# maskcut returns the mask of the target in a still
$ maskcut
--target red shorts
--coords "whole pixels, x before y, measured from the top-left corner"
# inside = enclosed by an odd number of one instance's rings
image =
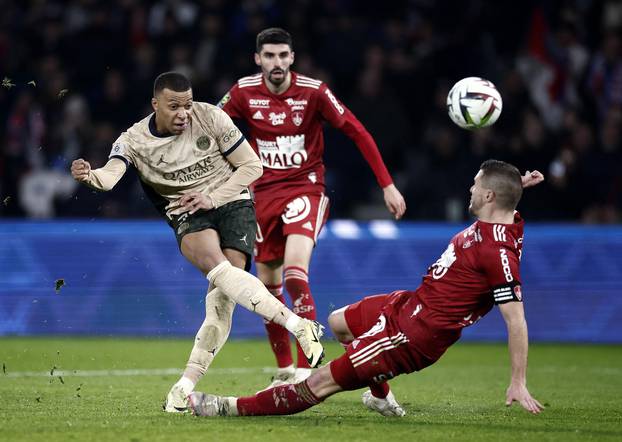
[[[318,236],[328,217],[329,200],[323,193],[319,192],[272,198],[265,198],[257,197],[256,203],[257,231],[254,254],[256,262],[267,262],[283,258],[285,249],[286,237],[291,234],[298,234],[306,236],[316,241]]]
[[[397,325],[396,317],[399,312],[394,312],[391,300],[401,292],[394,293],[367,297],[360,301],[347,307],[344,313],[345,319],[349,329],[356,338],[346,347],[346,353],[359,379],[364,381],[381,383],[398,375],[420,370],[435,362],[422,354],[411,344],[412,337],[404,334]]]

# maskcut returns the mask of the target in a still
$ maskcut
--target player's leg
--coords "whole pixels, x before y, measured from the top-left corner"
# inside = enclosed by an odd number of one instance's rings
[[[283,233],[286,237],[284,255],[284,285],[293,303],[293,311],[302,317],[312,320],[316,319],[315,301],[312,295],[309,283],[309,267],[313,250],[319,234],[327,219],[328,215],[329,200],[323,193],[317,192],[297,196],[288,202],[286,208],[281,215]],[[309,376],[311,372],[299,345],[295,380],[299,382]]]
[[[289,234],[286,241],[284,259],[284,269],[283,273],[284,285],[292,301],[292,309],[297,315],[310,320],[316,320],[316,310],[315,303],[310,289],[308,273],[312,252],[315,245],[314,239],[300,234]],[[298,353],[297,357],[295,382],[299,382],[307,378],[311,373],[311,369],[307,361],[301,348],[297,344],[297,349]]]
[[[264,323],[271,348],[275,356],[277,364],[277,372],[268,388],[285,383],[292,383],[294,379],[294,370],[289,334],[287,330],[280,325],[271,321],[264,320]],[[282,260],[277,259],[269,262],[256,262],[257,276],[268,289],[276,299],[285,304],[285,302],[282,292]]]
[[[334,311],[329,315],[328,322],[334,336],[346,347],[358,336],[362,335],[373,327],[381,313],[382,307],[387,299],[387,295],[369,296],[354,304],[343,307]],[[364,392],[362,399],[364,404],[369,408],[382,414],[390,416],[403,416],[405,412],[396,400],[386,381],[382,382],[373,381],[368,383],[369,389]]]
[[[185,234],[181,242],[181,250],[183,255],[194,265],[206,275],[210,282],[237,303],[249,310],[258,314],[267,320],[271,320],[283,326],[298,338],[313,366],[319,365],[323,356],[323,349],[319,341],[319,336],[321,332],[319,324],[304,320],[295,314],[275,298],[271,294],[257,278],[245,271],[232,266],[221,250],[219,234],[213,228]]]
[[[250,416],[273,415],[286,415],[299,413],[318,404],[330,396],[344,390],[355,390],[365,386],[368,380],[360,380],[347,354],[314,371],[308,379],[296,384],[283,385],[259,392],[252,396],[239,398],[233,397],[226,397],[196,392],[192,393],[189,397],[189,407],[194,414],[200,416]]]
[[[254,254],[258,277],[276,298],[285,305],[282,291],[282,269],[286,238],[283,233],[283,221],[281,216],[289,200],[288,198],[262,198],[258,196],[256,202],[257,230]],[[294,370],[289,334],[282,326],[271,321],[264,321],[269,342],[277,362],[277,373],[268,388],[283,383],[293,383]]]
[[[298,413],[318,404],[326,398],[342,390],[341,386],[335,382],[329,365],[317,369],[307,380],[294,384],[288,384],[279,386],[262,391],[252,396],[239,398],[233,397],[223,397],[197,392],[192,393],[189,398],[189,406],[194,414],[200,416],[250,416],[273,415],[286,415]]]
[[[232,316],[236,303],[214,286],[210,285],[205,301],[206,316],[195,337],[193,348],[182,376],[173,386],[169,392],[163,408],[168,412],[182,412],[186,410],[187,406],[186,398],[193,390],[195,386],[208,369],[216,355],[225,343],[230,333]],[[226,257],[235,267],[245,269],[248,258],[242,253],[236,250],[226,249],[223,251]]]
[[[356,390],[372,383],[382,381],[413,370],[405,370],[394,361],[403,359],[403,352],[409,352],[401,345],[408,341],[401,331],[388,321],[385,316],[380,316],[374,325],[348,345],[345,354],[317,370],[305,381],[295,384],[279,386],[260,392],[252,396],[240,398],[216,396],[198,392],[193,393],[189,399],[189,406],[195,415],[206,416],[271,415],[294,414],[312,407],[331,395],[343,390]],[[389,295],[366,298],[352,306],[354,314],[346,314],[345,325],[355,333],[358,325],[356,316],[360,316],[362,328],[375,309],[378,314],[378,308]],[[384,407],[371,408],[387,416],[404,416],[404,411],[399,406],[387,409],[388,400],[383,399]],[[352,316],[351,325],[348,325],[348,316]],[[335,324],[339,319],[333,319]]]
[[[183,376],[194,382],[193,387],[205,373],[216,355],[224,345],[230,333],[232,315],[236,304],[219,289],[215,288],[209,292],[206,298],[206,318],[195,339],[195,344]],[[246,267],[248,258],[241,252],[231,249],[224,249],[223,251],[228,261],[238,268],[242,269]]]

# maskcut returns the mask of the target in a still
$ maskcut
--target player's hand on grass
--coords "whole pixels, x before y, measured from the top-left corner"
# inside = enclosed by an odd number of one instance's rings
[[[535,398],[533,398],[527,389],[525,385],[519,385],[511,384],[506,393],[506,406],[511,406],[514,401],[519,402],[522,407],[526,410],[533,414],[537,414],[541,412],[544,408]]]
[[[390,213],[394,215],[395,219],[400,219],[403,215],[406,209],[406,204],[404,198],[394,184],[392,184],[384,188],[383,187],[384,198],[385,204]]]
[[[177,207],[169,213],[172,215],[178,215],[187,212],[191,215],[201,209],[206,210],[210,210],[214,207],[212,199],[200,192],[194,191],[185,195],[178,200],[170,204],[167,208]]]
[[[538,184],[543,181],[544,181],[544,177],[542,173],[536,170],[537,171],[528,171],[521,177],[522,181],[522,187],[525,188],[534,186]]]
[[[91,169],[90,163],[85,160],[81,159],[73,160],[71,167],[71,171],[72,177],[76,180],[81,182],[87,180],[89,176]]]

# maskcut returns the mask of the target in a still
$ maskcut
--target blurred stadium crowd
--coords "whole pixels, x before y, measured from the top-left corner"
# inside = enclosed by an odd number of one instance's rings
[[[537,168],[547,175],[547,183],[531,191],[521,204],[523,215],[530,220],[573,220],[610,223],[622,221],[622,44],[622,3],[618,1],[466,1],[402,0],[383,2],[360,0],[267,0],[251,1],[203,0],[29,1],[1,1],[0,28],[0,103],[0,214],[4,217],[50,218],[55,217],[156,217],[132,173],[125,177],[113,191],[102,195],[75,184],[68,173],[71,160],[82,156],[98,167],[104,164],[117,134],[149,113],[153,78],[162,71],[178,70],[192,77],[195,100],[216,103],[237,78],[257,72],[252,58],[255,34],[267,26],[281,26],[292,32],[296,54],[295,70],[325,81],[372,133],[408,205],[407,219],[462,220],[467,218],[468,188],[480,162],[490,157],[511,161],[523,170]],[[326,130],[327,183],[333,217],[387,218],[373,175],[350,140],[334,129]],[[445,97],[452,84],[464,76],[482,76],[495,82],[505,102],[501,118],[493,128],[470,133],[453,126],[446,113]]]

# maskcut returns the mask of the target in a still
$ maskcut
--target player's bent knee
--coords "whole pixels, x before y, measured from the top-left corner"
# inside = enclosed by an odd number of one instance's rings
[[[339,342],[346,343],[352,341],[354,338],[347,325],[344,312],[345,310],[345,306],[344,308],[336,310],[331,313],[328,318],[328,323],[331,330],[333,334]]]

